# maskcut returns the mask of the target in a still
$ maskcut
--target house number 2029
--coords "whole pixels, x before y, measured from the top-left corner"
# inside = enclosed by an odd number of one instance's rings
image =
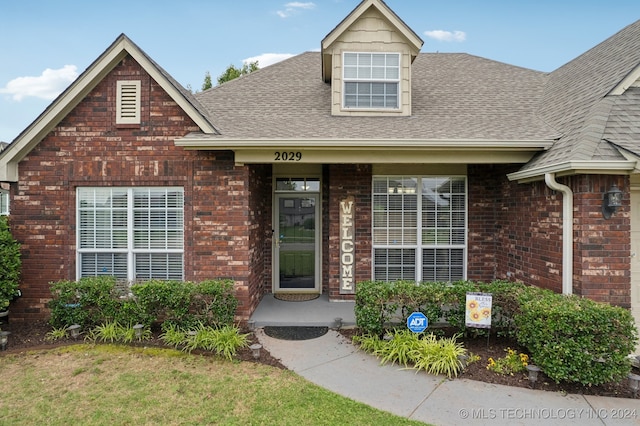
[[[274,154],[274,161],[301,161],[302,157],[302,153],[298,151],[294,152],[292,151],[275,151]]]

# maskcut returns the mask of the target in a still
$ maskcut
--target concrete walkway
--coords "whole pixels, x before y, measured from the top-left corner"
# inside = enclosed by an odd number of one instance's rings
[[[436,425],[504,425],[640,425],[640,400],[565,394],[490,384],[463,379],[449,380],[445,377],[433,376],[388,365],[382,366],[376,358],[359,350],[340,334],[332,329],[320,338],[303,341],[290,341],[274,339],[264,334],[263,329],[257,329],[256,333],[259,340],[268,351],[290,369],[308,380],[333,392],[382,410],[415,420]]]

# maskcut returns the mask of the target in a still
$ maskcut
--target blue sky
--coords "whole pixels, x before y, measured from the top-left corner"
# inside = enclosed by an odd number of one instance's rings
[[[359,4],[361,0],[304,0],[292,2],[284,0],[108,0],[0,0],[0,141],[10,142],[23,130],[83,71],[123,32],[185,87],[200,89],[207,71],[214,79],[231,64],[239,66],[246,60],[258,60],[261,68],[279,58],[319,49],[321,40],[352,10]],[[422,52],[464,52],[515,65],[542,71],[552,71],[640,18],[637,0],[501,0],[386,0],[386,4],[425,41]]]

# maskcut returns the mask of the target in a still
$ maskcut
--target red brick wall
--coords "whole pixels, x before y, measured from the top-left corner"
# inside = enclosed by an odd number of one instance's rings
[[[249,196],[249,181],[257,188],[263,187],[264,170],[234,165],[233,153],[187,151],[175,145],[173,140],[199,128],[132,58],[125,58],[72,112],[59,123],[19,165],[19,182],[12,185],[12,222],[14,235],[22,245],[23,270],[21,288],[24,296],[11,305],[12,321],[47,318],[46,302],[50,299],[49,282],[76,278],[75,189],[80,186],[182,186],[185,191],[185,279],[197,281],[210,278],[230,278],[235,280],[241,301],[240,316],[245,315],[257,303],[247,289],[262,285],[263,251],[257,235],[265,231],[258,212],[264,203],[264,195]],[[115,126],[115,105],[116,81],[123,79],[142,80],[142,124],[137,126]]]
[[[474,165],[469,167],[469,250],[468,279],[486,281],[497,279],[515,280],[560,292],[562,291],[562,194],[552,190],[542,181],[522,184],[507,181],[506,174],[516,170],[509,166]],[[574,193],[573,255],[573,293],[624,307],[630,307],[630,255],[629,178],[600,175],[579,175],[557,179],[559,183],[568,185]],[[601,211],[602,197],[614,181],[624,192],[623,207],[609,220],[604,219]]]
[[[630,229],[630,185],[629,178],[625,176],[620,177],[601,175],[581,175],[566,179],[574,192],[574,293],[596,300],[602,301],[629,308],[631,303],[630,270],[630,254],[631,250]],[[603,194],[608,191],[614,182],[623,192],[623,205],[608,221],[602,217],[602,206]]]

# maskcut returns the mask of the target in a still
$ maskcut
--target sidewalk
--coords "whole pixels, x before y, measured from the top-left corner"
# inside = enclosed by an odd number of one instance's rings
[[[375,357],[360,351],[341,335],[332,329],[320,338],[302,341],[288,341],[271,338],[258,328],[256,335],[265,348],[288,368],[310,381],[333,392],[382,410],[415,420],[440,426],[451,425],[621,425],[640,425],[640,400],[577,395],[571,395],[491,384],[463,379],[449,380],[445,377],[428,375],[422,372],[416,374],[414,370],[403,370],[398,366],[381,365]]]

